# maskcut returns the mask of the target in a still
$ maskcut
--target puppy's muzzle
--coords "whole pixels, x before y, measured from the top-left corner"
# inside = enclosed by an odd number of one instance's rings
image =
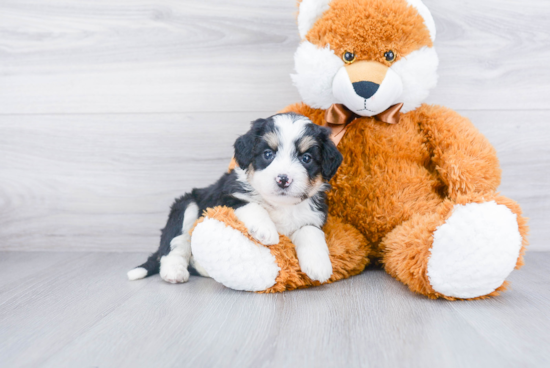
[[[292,179],[290,178],[285,174],[282,174],[277,176],[276,181],[278,186],[283,189],[288,188],[292,182]]]

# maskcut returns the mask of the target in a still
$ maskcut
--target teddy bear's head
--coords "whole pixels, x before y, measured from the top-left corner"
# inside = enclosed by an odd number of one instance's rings
[[[433,46],[436,34],[435,23],[427,7],[419,0],[300,0],[299,4],[298,25],[302,41],[295,55],[295,73],[292,78],[305,103],[314,108],[328,109],[332,104],[342,104],[360,116],[374,116],[399,103],[403,103],[402,113],[416,109],[427,97],[430,89],[436,86],[438,58]]]

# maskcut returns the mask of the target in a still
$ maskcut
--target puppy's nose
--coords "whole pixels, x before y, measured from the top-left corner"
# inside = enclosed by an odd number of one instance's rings
[[[284,189],[285,188],[289,187],[292,181],[286,174],[282,174],[277,176],[276,181],[279,187]]]
[[[366,81],[362,81],[360,82],[356,82],[352,84],[356,94],[366,99],[368,99],[374,95],[378,90],[380,86],[381,85],[371,82]]]

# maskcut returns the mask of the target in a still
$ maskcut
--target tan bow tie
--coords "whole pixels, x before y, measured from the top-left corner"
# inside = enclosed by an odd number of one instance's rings
[[[333,104],[330,108],[326,110],[325,117],[326,124],[332,131],[331,138],[335,144],[337,146],[344,135],[347,128],[353,121],[361,116],[348,109],[348,108],[341,104]],[[400,117],[400,111],[404,103],[400,103],[392,106],[380,114],[373,116],[378,120],[390,124],[395,124],[399,123]]]

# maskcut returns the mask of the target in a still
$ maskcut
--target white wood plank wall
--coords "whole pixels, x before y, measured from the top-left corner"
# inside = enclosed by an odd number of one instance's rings
[[[293,53],[299,42],[294,19],[295,0],[84,0],[0,0],[0,250],[92,250],[139,251],[155,249],[172,198],[193,187],[208,184],[226,168],[234,139],[257,117],[267,116],[300,99],[289,78],[293,65]],[[441,61],[439,85],[427,102],[450,106],[471,119],[498,149],[503,169],[502,193],[517,200],[531,219],[531,250],[550,250],[550,87],[550,0],[424,0],[433,12],[438,28],[437,47]]]

